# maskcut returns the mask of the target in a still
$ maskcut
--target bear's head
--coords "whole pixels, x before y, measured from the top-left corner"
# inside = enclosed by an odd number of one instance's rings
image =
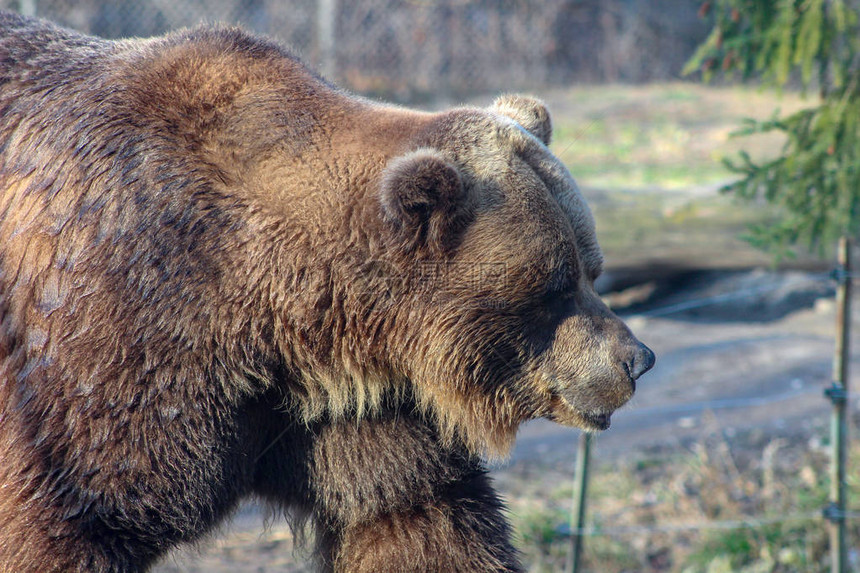
[[[548,149],[552,129],[549,114],[541,101],[519,96],[503,96],[487,110],[457,109],[433,116],[413,138],[410,151],[388,161],[379,182],[379,210],[385,236],[385,257],[398,276],[389,276],[384,294],[392,304],[376,306],[390,331],[389,358],[392,370],[409,382],[420,408],[435,418],[445,433],[465,440],[472,450],[502,456],[510,448],[521,421],[541,417],[592,431],[608,428],[612,412],[632,398],[638,378],[654,364],[654,356],[607,307],[593,289],[603,263],[591,214],[567,168]]]

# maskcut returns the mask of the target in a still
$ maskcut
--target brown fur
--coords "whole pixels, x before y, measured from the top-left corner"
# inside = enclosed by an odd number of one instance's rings
[[[490,109],[459,109],[433,114],[374,104],[336,90],[277,46],[234,29],[201,28],[150,40],[109,42],[69,32],[38,21],[0,13],[0,393],[0,571],[140,571],[171,547],[207,533],[247,495],[259,495],[315,524],[319,566],[340,571],[519,571],[501,506],[476,455],[505,455],[521,422],[540,416],[592,430],[607,427],[610,413],[631,398],[635,379],[653,364],[653,356],[600,301],[591,285],[603,265],[590,214],[567,171],[545,148],[551,133],[549,114],[537,100],[508,95]]]

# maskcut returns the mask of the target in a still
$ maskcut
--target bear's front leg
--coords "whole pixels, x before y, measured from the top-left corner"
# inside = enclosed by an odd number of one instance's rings
[[[411,507],[346,526],[335,540],[333,548],[334,570],[347,572],[453,572],[522,571],[509,539],[509,527],[502,513],[501,505],[486,476],[477,472],[441,489],[437,498],[424,500]]]
[[[481,462],[459,447],[443,447],[432,427],[414,417],[390,414],[377,419],[347,422],[326,426],[317,433],[312,448],[310,473],[314,495],[319,547],[325,567],[338,572],[424,572],[523,571],[510,540],[510,527],[504,516],[502,504],[492,487]]]

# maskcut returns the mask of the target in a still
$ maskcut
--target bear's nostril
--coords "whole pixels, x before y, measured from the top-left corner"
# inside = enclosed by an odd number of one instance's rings
[[[634,353],[630,363],[629,362],[628,370],[632,379],[635,380],[654,366],[656,358],[652,350],[643,344],[640,343],[639,347]]]

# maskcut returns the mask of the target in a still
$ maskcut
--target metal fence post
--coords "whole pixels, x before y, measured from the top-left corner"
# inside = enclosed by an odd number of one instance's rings
[[[845,484],[845,469],[847,458],[847,429],[846,408],[848,400],[848,371],[850,347],[850,333],[851,315],[850,311],[851,291],[850,257],[851,249],[848,237],[842,237],[839,242],[837,255],[838,261],[833,275],[838,283],[836,297],[836,334],[833,369],[833,384],[824,392],[833,404],[831,426],[831,442],[832,450],[830,500],[822,515],[830,522],[831,573],[847,573],[847,550],[845,534],[846,489]]]
[[[337,74],[337,65],[335,48],[336,38],[337,0],[317,0],[317,32],[318,64],[321,73],[328,80],[335,82]]]
[[[19,12],[23,15],[32,17],[37,15],[37,11],[36,0],[19,0]]]
[[[585,523],[585,519],[590,452],[592,439],[591,434],[583,432],[579,435],[575,480],[571,529],[570,554],[566,569],[567,573],[578,573],[580,569],[580,559],[582,547],[582,536],[581,532]]]

